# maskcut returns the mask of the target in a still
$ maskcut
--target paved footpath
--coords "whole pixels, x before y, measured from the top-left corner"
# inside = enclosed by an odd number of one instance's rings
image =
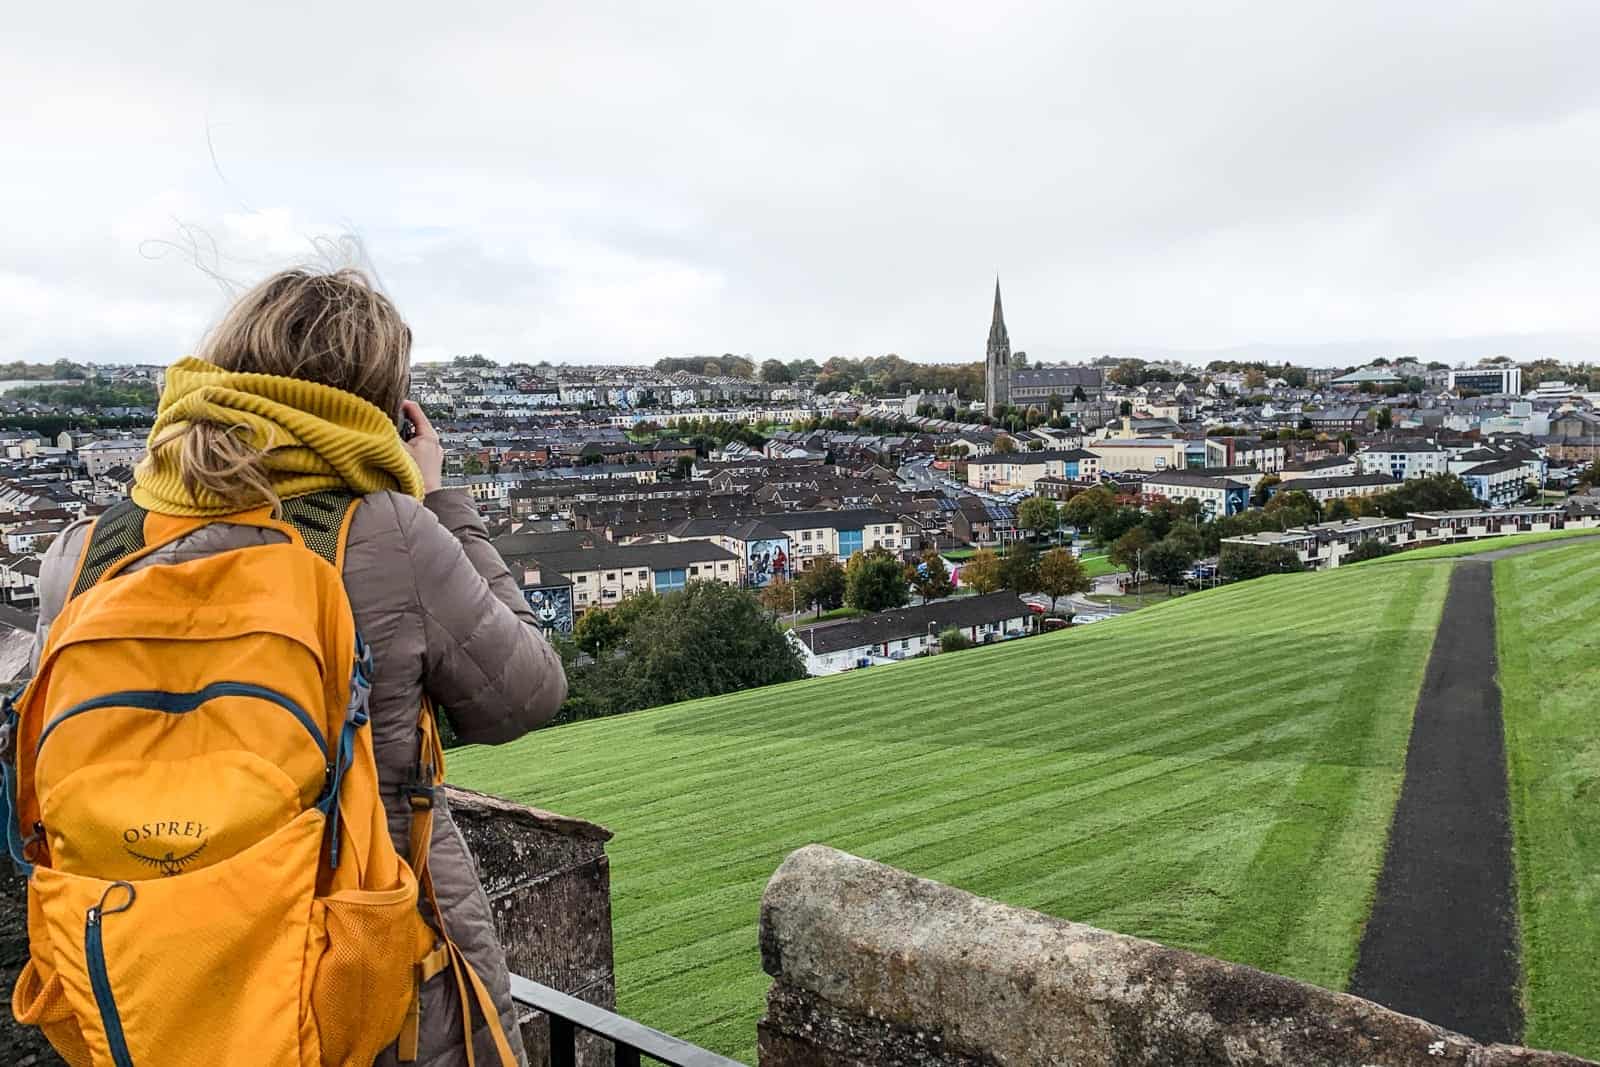
[[[1414,717],[1403,781],[1372,911],[1360,948],[1350,992],[1485,1041],[1514,1041],[1520,1038],[1519,950],[1501,699],[1498,685],[1492,567],[1494,559],[1589,541],[1586,537],[1488,551],[1456,562]]]
[[[1454,566],[1441,620],[1415,712],[1402,785],[1372,912],[1361,945],[1350,992],[1485,1041],[1514,1041],[1520,1034],[1518,947],[1503,732],[1498,684],[1491,563],[1468,559]]]

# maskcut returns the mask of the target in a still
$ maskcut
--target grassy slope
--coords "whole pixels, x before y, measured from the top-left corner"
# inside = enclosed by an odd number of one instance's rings
[[[1523,935],[1525,1042],[1593,1057],[1600,1054],[1600,717],[1596,711],[1596,693],[1600,691],[1600,663],[1595,647],[1600,628],[1600,547],[1576,545],[1497,561],[1495,571],[1500,668],[1515,835],[1519,906]]]
[[[1570,538],[1600,535],[1600,529],[1574,529],[1487,537],[1474,541],[1445,544],[1404,551],[1349,566],[1365,566],[1396,562],[1407,562],[1455,558],[1498,550],[1524,544],[1561,540]]]
[[[1124,568],[1112,563],[1104,553],[1087,555],[1081,559],[1087,576],[1092,579],[1125,570]]]
[[[508,747],[453,752],[453,780],[603,823],[618,833],[611,846],[620,1009],[647,1022],[725,1053],[750,1058],[767,979],[760,972],[755,932],[760,891],[787,851],[817,840],[1016,904],[1230,958],[1341,988],[1354,961],[1400,779],[1412,710],[1442,603],[1447,567],[1271,576],[1057,635],[544,731]]]

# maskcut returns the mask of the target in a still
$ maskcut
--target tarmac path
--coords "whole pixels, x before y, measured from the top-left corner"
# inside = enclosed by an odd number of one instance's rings
[[[1349,991],[1484,1041],[1517,1041],[1521,1033],[1519,939],[1501,698],[1498,682],[1492,563],[1497,559],[1600,539],[1584,537],[1491,550],[1459,559],[1454,565],[1446,600],[1414,716],[1403,780],[1374,901]]]

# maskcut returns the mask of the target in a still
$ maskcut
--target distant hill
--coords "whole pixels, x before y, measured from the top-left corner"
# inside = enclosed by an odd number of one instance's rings
[[[1364,364],[1378,357],[1410,356],[1424,362],[1437,361],[1451,365],[1472,364],[1490,356],[1506,356],[1521,362],[1546,357],[1575,362],[1600,360],[1600,335],[1559,333],[1518,334],[1406,339],[1375,338],[1333,342],[1292,344],[1254,342],[1211,348],[1153,346],[1125,343],[1102,346],[1031,344],[1036,359],[1047,360],[1088,360],[1104,355],[1161,360],[1175,360],[1202,365],[1214,360],[1288,362],[1303,366],[1344,366]]]

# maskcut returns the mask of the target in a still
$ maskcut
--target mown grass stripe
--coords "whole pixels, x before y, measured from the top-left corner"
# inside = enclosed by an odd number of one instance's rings
[[[1585,544],[1506,558],[1494,564],[1497,639],[1522,944],[1524,1042],[1600,1058],[1600,716],[1595,707],[1600,687],[1600,550]]]

